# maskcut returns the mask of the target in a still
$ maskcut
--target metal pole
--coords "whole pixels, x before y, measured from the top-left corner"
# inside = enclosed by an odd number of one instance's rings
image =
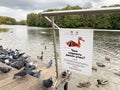
[[[46,16],[45,15],[45,19],[49,21],[51,24],[52,22],[52,20],[50,19]],[[56,26],[57,29],[60,29],[58,25],[57,27],[57,24],[54,23],[54,30]]]
[[[54,16],[52,16],[52,22],[53,34],[53,38],[54,50],[55,61],[56,73],[56,79],[58,79],[58,67],[57,60],[57,56],[56,43],[56,33],[54,27],[55,29],[54,22]]]

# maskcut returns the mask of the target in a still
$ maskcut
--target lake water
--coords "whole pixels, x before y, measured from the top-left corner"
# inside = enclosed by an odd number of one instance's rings
[[[93,65],[96,66],[96,62],[101,62],[105,64],[107,66],[103,68],[97,67],[97,72],[95,71],[92,72],[92,76],[90,76],[90,77],[75,73],[72,74],[71,79],[69,85],[69,90],[119,90],[120,86],[120,76],[114,75],[114,72],[119,72],[120,70],[120,32],[102,32],[98,31],[100,32],[94,32],[94,43],[93,50],[94,48],[93,55]],[[37,60],[37,56],[40,56],[42,51],[44,52],[44,56],[43,59],[46,64],[50,59],[54,59],[53,39],[52,30],[47,29],[43,28],[35,27],[31,27],[16,25],[0,25],[0,28],[7,28],[10,30],[3,32],[5,31],[0,31],[0,45],[2,45],[5,47],[3,48],[14,49],[18,49],[27,54],[25,55],[30,55],[31,57],[32,58]],[[96,80],[99,79],[105,79],[109,80],[109,84],[98,88],[96,86]],[[78,85],[79,81],[82,82],[86,81],[90,81],[92,85],[88,88],[81,88],[75,87]],[[59,42],[58,31],[57,34],[57,43],[58,61],[59,66],[61,69],[61,64],[59,52]],[[111,58],[110,62],[106,61],[105,58],[107,56]],[[47,49],[45,51],[45,47],[46,45]]]

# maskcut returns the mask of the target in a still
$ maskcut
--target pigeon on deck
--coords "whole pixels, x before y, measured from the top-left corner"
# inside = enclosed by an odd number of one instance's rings
[[[34,77],[39,78],[41,74],[42,69],[41,71],[40,69],[38,72],[33,71],[29,71],[28,74]]]
[[[65,71],[63,71],[61,75],[62,79],[63,78],[67,76],[67,72]]]
[[[15,77],[18,76],[22,78],[26,78],[24,77],[28,74],[29,66],[27,64],[24,69],[21,71],[15,74],[14,75],[13,79],[17,78]]]
[[[0,71],[4,73],[6,73],[10,71],[12,69],[8,67],[0,67]]]
[[[14,75],[13,79],[15,79],[17,75],[18,76],[23,78],[27,75],[27,71],[25,70],[23,70],[15,74]]]
[[[61,73],[61,78],[65,78],[66,76],[70,76],[72,73],[68,70],[66,70]]]
[[[51,67],[53,63],[53,62],[54,61],[50,60],[47,65],[47,68]]]
[[[43,80],[43,86],[46,88],[48,88],[52,86],[53,84],[52,77],[49,78],[45,80]]]

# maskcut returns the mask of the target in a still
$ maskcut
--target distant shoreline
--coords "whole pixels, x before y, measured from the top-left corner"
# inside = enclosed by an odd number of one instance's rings
[[[10,29],[5,28],[0,28],[0,32],[6,32]]]

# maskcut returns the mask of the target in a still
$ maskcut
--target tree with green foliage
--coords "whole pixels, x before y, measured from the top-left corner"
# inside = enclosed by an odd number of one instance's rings
[[[59,16],[55,16],[55,22],[59,27],[66,28],[89,28],[104,29],[120,29],[120,13],[111,13],[109,14],[99,14],[83,15],[85,14],[77,15],[69,15]],[[27,15],[27,25],[32,26],[47,27],[52,26],[42,17],[41,13],[37,14],[33,13],[31,13]],[[84,7],[81,7],[77,5],[78,6],[73,6],[67,5],[66,7],[59,9],[58,8],[52,9],[48,9],[43,12],[45,12],[66,10],[73,10],[86,8],[87,9],[92,7],[91,3],[87,3]],[[120,7],[120,4],[116,4],[114,5],[106,6],[102,6],[102,8],[116,7]]]
[[[36,13],[31,13],[27,15],[27,25],[32,26],[37,26],[37,22],[38,18]]]
[[[26,25],[26,20],[20,20],[22,21],[17,21],[17,24],[20,25]]]
[[[5,16],[0,16],[0,24],[3,24],[14,25],[16,24],[16,20],[13,18]]]

